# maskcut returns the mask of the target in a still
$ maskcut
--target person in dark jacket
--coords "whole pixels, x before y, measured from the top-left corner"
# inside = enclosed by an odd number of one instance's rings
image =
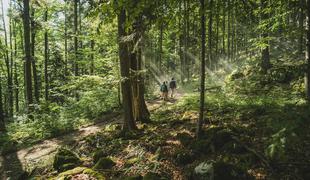
[[[172,99],[176,91],[176,86],[177,88],[176,83],[176,82],[174,78],[172,78],[169,84],[170,90],[171,88],[171,97]]]
[[[168,101],[168,90],[167,83],[166,82],[162,82],[164,83],[160,86],[161,98],[166,101],[167,99]]]

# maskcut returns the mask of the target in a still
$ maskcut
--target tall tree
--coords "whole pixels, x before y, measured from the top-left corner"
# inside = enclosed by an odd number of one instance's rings
[[[2,17],[3,27],[5,42],[4,41],[5,48],[4,52],[5,56],[5,61],[7,73],[7,91],[8,89],[7,98],[8,105],[7,108],[9,117],[12,117],[13,113],[13,88],[12,79],[11,66],[12,66],[10,62],[9,53],[8,49],[9,49],[8,41],[8,37],[6,27],[6,25],[4,13],[4,9],[3,0],[1,0],[2,12]]]
[[[3,107],[2,92],[2,77],[1,79],[2,74],[0,72],[0,132],[3,131],[5,131],[5,125],[4,114]]]
[[[124,124],[123,129],[124,131],[133,130],[137,129],[134,119],[133,115],[132,102],[132,96],[130,74],[130,70],[129,72],[130,67],[129,54],[127,44],[128,43],[124,42],[123,37],[127,35],[126,30],[126,12],[124,8],[122,8],[119,13],[118,16],[118,33],[119,55],[120,66],[121,76],[121,86],[122,98],[123,102],[122,102],[124,114]]]
[[[261,58],[261,65],[262,71],[265,75],[267,72],[267,71],[270,67],[271,66],[270,61],[269,42],[268,23],[265,24],[267,24],[262,31],[262,40],[264,45],[263,46]],[[265,10],[268,6],[269,1],[267,0],[261,0],[261,19],[264,23],[265,22],[267,21],[269,17],[269,13],[267,12],[265,12]]]
[[[31,61],[30,36],[30,24],[29,5],[29,0],[23,0],[24,7],[23,12],[24,32],[24,38],[25,58],[25,75],[26,95],[26,105],[28,109],[28,112],[31,111],[31,104],[33,104],[32,88],[32,84],[31,65]]]
[[[45,87],[45,100],[48,101],[49,84],[48,77],[48,69],[49,53],[49,48],[48,33],[48,29],[46,29],[44,33],[44,71]],[[48,20],[48,8],[47,6],[44,14],[44,19],[47,24]]]
[[[39,103],[40,94],[38,77],[37,73],[36,60],[35,52],[36,40],[36,29],[35,14],[35,10],[32,6],[31,13],[31,29],[30,27],[31,35],[31,49],[32,67],[32,72],[34,89],[35,103]]]
[[[75,57],[74,68],[74,72],[75,76],[78,76],[79,74],[79,65],[78,58],[79,60],[78,53],[78,8],[79,0],[74,0],[74,51]]]
[[[206,27],[205,23],[206,19],[205,12],[205,0],[200,0],[200,4],[201,22],[201,63],[200,68],[201,66],[200,77],[200,105],[199,118],[197,124],[196,135],[199,139],[202,130],[202,126],[204,121],[204,117],[205,89],[205,54],[206,44],[205,46],[206,40]]]

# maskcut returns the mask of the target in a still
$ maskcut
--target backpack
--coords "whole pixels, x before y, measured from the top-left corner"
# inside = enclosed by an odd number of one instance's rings
[[[163,92],[167,92],[168,90],[167,86],[164,84],[162,84],[160,88],[160,91]]]

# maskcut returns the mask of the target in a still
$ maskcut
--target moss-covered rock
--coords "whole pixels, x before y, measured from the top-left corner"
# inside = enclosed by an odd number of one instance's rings
[[[67,180],[71,179],[75,176],[83,174],[86,175],[90,176],[92,178],[99,180],[104,180],[107,178],[102,174],[100,174],[100,173],[88,168],[82,167],[76,167],[76,168],[66,171],[58,175],[55,179],[58,180]]]
[[[76,167],[81,164],[81,161],[77,155],[73,152],[69,150],[64,148],[59,148],[54,158],[53,167],[53,168],[59,172],[62,172],[73,168]]]
[[[93,168],[96,169],[108,169],[112,168],[115,164],[116,163],[109,158],[100,158],[96,164],[95,164]]]
[[[193,179],[200,180],[210,179],[215,180],[250,180],[255,179],[251,176],[245,171],[235,165],[231,164],[222,161],[212,162],[214,161],[210,161],[208,162],[204,162],[195,167],[194,173],[192,177]]]
[[[103,150],[98,150],[94,152],[92,156],[93,158],[93,162],[96,164],[99,160],[100,158],[105,157],[107,156],[107,152],[106,154]]]

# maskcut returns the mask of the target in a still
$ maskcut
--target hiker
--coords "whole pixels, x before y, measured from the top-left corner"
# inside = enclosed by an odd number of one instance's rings
[[[168,90],[167,83],[164,81],[162,85],[160,87],[161,94],[161,98],[164,100],[167,100],[168,98]]]
[[[172,78],[169,84],[169,86],[171,90],[171,97],[172,99],[174,95],[176,90],[176,82],[174,78]]]

